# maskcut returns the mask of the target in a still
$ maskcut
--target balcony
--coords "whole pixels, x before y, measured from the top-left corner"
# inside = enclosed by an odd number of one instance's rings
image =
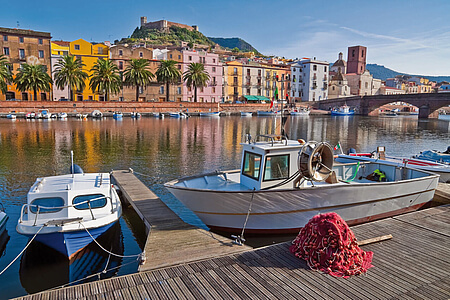
[[[251,77],[251,75],[247,74],[246,77],[248,79],[252,78]]]
[[[323,81],[327,81],[327,76],[324,76]]]
[[[211,82],[208,84],[211,86],[217,86],[217,82],[215,81]]]
[[[238,82],[234,82],[229,85],[233,86],[238,86]]]
[[[238,72],[236,71],[237,72],[233,72],[232,71],[231,76],[238,76]]]

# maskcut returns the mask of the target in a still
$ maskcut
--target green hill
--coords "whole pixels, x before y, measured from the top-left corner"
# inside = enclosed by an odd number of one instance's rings
[[[373,77],[378,79],[385,80],[389,78],[392,78],[398,75],[417,76],[426,78],[432,81],[440,82],[445,81],[450,82],[450,76],[430,76],[418,75],[414,75],[403,73],[398,72],[385,67],[386,66],[375,64],[367,64],[366,67],[373,76]]]
[[[260,55],[260,53],[251,45],[242,39],[240,38],[223,38],[207,37],[213,42],[218,44],[223,47],[231,50],[232,49],[237,48],[242,51],[247,52],[253,51],[255,54]]]
[[[128,38],[124,38],[119,42],[120,44],[125,43],[133,44],[137,43],[144,42],[155,45],[172,45],[179,46],[182,41],[189,43],[194,43],[204,45],[208,45],[212,46],[216,44],[211,41],[199,31],[191,31],[185,28],[176,27],[176,26],[170,27],[168,32],[163,32],[157,29],[153,29],[143,28],[136,27],[132,35]]]

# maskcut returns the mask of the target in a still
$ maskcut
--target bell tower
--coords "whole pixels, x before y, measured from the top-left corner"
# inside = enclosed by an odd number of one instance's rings
[[[350,73],[355,73],[359,75],[363,73],[365,71],[366,67],[366,62],[367,48],[363,46],[353,46],[348,48],[347,69],[347,74]]]

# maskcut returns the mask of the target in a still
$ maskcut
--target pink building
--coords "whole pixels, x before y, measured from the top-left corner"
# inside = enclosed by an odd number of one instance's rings
[[[205,65],[205,69],[210,76],[210,80],[205,87],[197,89],[197,102],[222,102],[222,64],[219,60],[218,54],[211,53],[201,50],[182,50],[183,57],[182,72],[186,72],[190,63],[202,63]],[[182,101],[194,102],[194,89],[186,85],[186,82],[183,81],[182,94]]]

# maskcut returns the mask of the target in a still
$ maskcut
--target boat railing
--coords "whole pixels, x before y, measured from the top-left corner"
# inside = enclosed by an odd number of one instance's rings
[[[35,214],[34,222],[33,226],[35,226],[38,219],[38,215],[42,212],[41,211],[46,209],[51,210],[56,210],[54,209],[60,210],[73,207],[73,208],[77,208],[76,207],[84,204],[88,204],[88,205],[92,219],[92,220],[96,220],[91,206],[91,202],[96,201],[103,199],[110,199],[112,206],[112,198],[108,196],[103,196],[97,198],[91,199],[78,203],[70,205],[64,206],[54,206],[48,207],[40,205],[32,204],[25,204],[22,206],[19,220],[19,224],[23,222],[23,216],[28,213]],[[32,212],[29,208],[30,208],[33,207],[37,209],[36,213]],[[41,213],[43,214],[47,214],[43,212]]]
[[[257,138],[264,138],[268,139],[271,143],[271,147],[272,146],[275,144],[273,143],[278,143],[281,142],[282,144],[284,140],[286,146],[287,144],[288,146],[288,140],[286,136],[282,135],[266,135],[262,134],[264,135],[257,135],[254,141],[254,143],[258,142],[260,140]]]

